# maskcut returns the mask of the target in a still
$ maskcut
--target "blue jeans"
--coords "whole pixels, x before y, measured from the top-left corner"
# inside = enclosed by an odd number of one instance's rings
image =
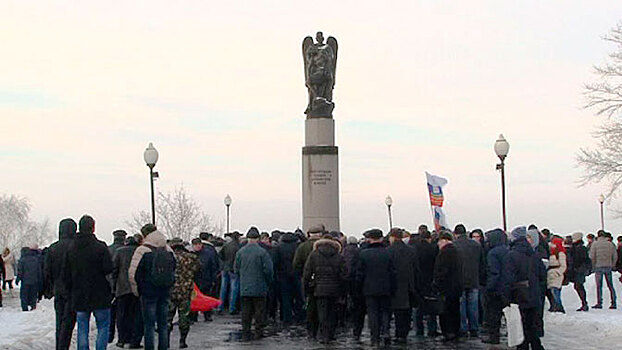
[[[466,289],[462,294],[460,301],[460,318],[461,322],[460,331],[463,332],[467,332],[467,330],[473,332],[477,332],[479,328],[479,289]],[[468,321],[468,328],[467,325],[467,319]]]
[[[608,267],[599,267],[594,269],[596,282],[597,294],[597,304],[602,306],[602,279],[604,275],[608,288],[610,292],[611,300],[611,305],[615,306],[617,305],[616,300],[616,294],[615,290],[613,286],[612,277],[612,268]]]
[[[141,300],[144,326],[144,350],[151,350],[155,349],[155,336],[154,336],[156,322],[158,327],[158,350],[164,350],[168,349],[168,295],[161,295],[159,296],[141,296]]]
[[[239,296],[240,288],[239,278],[238,275],[230,271],[223,271],[221,277],[221,286],[220,299],[222,302],[218,308],[219,312],[224,310],[225,300],[227,300],[227,295],[229,301],[228,305],[230,313],[237,313],[237,305]]]
[[[99,309],[92,312],[95,318],[97,327],[96,350],[104,350],[107,348],[111,315],[110,309]],[[78,311],[76,314],[77,323],[78,327],[77,332],[77,350],[89,350],[89,325],[91,316],[91,312],[84,312]]]
[[[563,307],[562,301],[561,298],[561,288],[556,288],[552,287],[554,288],[550,288],[554,300],[557,305],[558,308],[562,309]]]

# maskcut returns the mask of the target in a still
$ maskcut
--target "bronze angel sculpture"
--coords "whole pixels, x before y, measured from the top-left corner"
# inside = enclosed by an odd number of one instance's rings
[[[305,83],[308,89],[309,97],[309,101],[305,113],[309,117],[332,118],[332,112],[334,108],[334,104],[332,101],[332,93],[335,83],[335,78],[338,46],[335,37],[329,37],[324,44],[323,32],[318,32],[316,36],[316,44],[310,35],[303,40],[302,47],[305,72]]]

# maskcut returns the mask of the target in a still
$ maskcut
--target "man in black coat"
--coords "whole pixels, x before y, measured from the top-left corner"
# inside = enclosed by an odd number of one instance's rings
[[[324,344],[334,340],[335,332],[337,326],[336,311],[338,298],[343,295],[346,276],[346,269],[344,259],[340,254],[341,250],[341,244],[328,235],[326,235],[314,244],[314,249],[308,258],[304,268],[303,279],[305,285],[312,285],[312,292],[316,300],[318,310],[318,314],[320,342]]]
[[[111,256],[114,260],[115,253],[121,248],[125,246],[125,239],[127,235],[127,232],[123,230],[116,230],[112,232],[113,236],[113,244],[108,247]],[[111,308],[111,323],[109,331],[109,343],[113,343],[115,336],[116,323],[117,315],[117,306],[116,299],[114,299]],[[111,283],[111,286],[114,290],[114,282],[111,275],[109,279]]]
[[[300,279],[296,275],[293,265],[293,260],[298,244],[298,238],[292,232],[287,232],[281,235],[279,245],[274,250],[274,267],[276,278],[279,284],[284,327],[288,327],[292,322],[294,316],[298,322],[303,320],[302,313],[303,299]]]
[[[415,249],[418,257],[419,273],[419,283],[420,293],[423,297],[432,295],[432,287],[434,266],[439,249],[437,245],[432,243],[431,233],[426,229],[419,234],[419,238],[411,244]],[[426,319],[429,338],[439,336],[438,329],[437,315],[426,314],[421,306],[416,309],[416,324],[417,336],[424,336],[424,315]]]
[[[419,264],[415,248],[407,245],[402,241],[404,229],[394,228],[390,230],[389,238],[390,246],[388,250],[396,270],[396,289],[391,301],[391,306],[395,319],[395,333],[396,343],[401,344],[406,344],[411,322],[412,307],[418,305],[419,295],[419,288],[418,284],[419,276]]]
[[[479,329],[479,289],[484,279],[485,271],[485,263],[482,245],[474,240],[468,238],[466,228],[461,224],[457,224],[454,230],[455,238],[454,244],[462,260],[464,289],[461,296],[460,303],[460,308],[461,324],[460,333],[465,335],[468,330],[470,337],[478,337]]]
[[[520,309],[524,335],[524,342],[516,348],[518,349],[529,349],[538,350],[543,349],[538,335],[539,329],[539,314],[538,310],[542,294],[540,286],[547,279],[545,266],[532,247],[532,242],[527,235],[527,229],[523,226],[519,226],[511,231],[512,241],[510,245],[510,250],[506,255],[504,261],[504,271],[503,276],[505,283],[506,296],[510,303],[518,304]]]
[[[568,262],[567,273],[569,281],[574,282],[574,288],[578,295],[583,305],[576,311],[588,311],[589,309],[586,292],[584,286],[586,278],[590,268],[588,263],[589,259],[588,249],[584,245],[582,238],[583,238],[582,232],[576,232],[572,234],[572,245],[568,252]]]
[[[495,229],[490,231],[486,232],[486,240],[489,249],[487,255],[487,278],[485,290],[485,304],[487,308],[485,315],[486,321],[488,328],[488,337],[483,340],[484,343],[496,344],[500,344],[500,332],[502,312],[503,308],[508,304],[504,287],[503,274],[505,257],[508,252],[506,233],[500,229]]]
[[[462,262],[458,252],[452,241],[453,237],[451,233],[447,231],[441,231],[438,239],[439,252],[434,266],[433,289],[440,293],[444,300],[444,309],[440,316],[440,322],[441,330],[446,341],[451,341],[457,338],[460,326],[460,298],[464,288],[462,268]]]
[[[143,239],[142,235],[139,234],[126,238],[127,245],[118,249],[113,257],[113,269],[112,278],[114,282],[114,292],[116,299],[116,309],[117,314],[116,321],[119,335],[118,338],[117,346],[122,348],[126,344],[130,344],[130,348],[139,348],[143,333],[143,324],[139,297],[135,296],[132,292],[129,280],[129,269],[133,255],[135,251],[141,243]]]
[[[219,256],[222,264],[220,298],[222,302],[218,309],[218,313],[221,314],[224,310],[225,304],[228,303],[228,309],[230,314],[233,315],[238,314],[237,306],[239,297],[239,278],[233,271],[233,267],[236,253],[240,248],[240,233],[237,231],[230,233],[226,233],[225,235],[229,240],[222,248],[219,253]]]
[[[20,297],[22,310],[24,311],[35,310],[39,293],[42,289],[43,283],[43,271],[40,252],[39,252],[35,245],[31,248],[24,246],[21,250],[21,255],[18,264],[17,280],[21,283],[20,292]]]
[[[365,299],[361,292],[356,276],[360,258],[359,259],[360,249],[358,245],[357,237],[351,236],[347,238],[347,243],[343,251],[343,254],[346,266],[347,274],[347,310],[346,314],[350,316],[348,320],[353,329],[353,335],[356,341],[359,341],[363,329],[366,312],[365,305]]]
[[[60,221],[59,226],[59,240],[51,245],[46,256],[44,266],[44,272],[45,278],[51,285],[54,295],[54,303],[56,315],[56,350],[68,350],[70,345],[73,331],[76,321],[76,313],[72,310],[70,300],[70,291],[65,284],[63,279],[66,259],[66,255],[70,248],[76,235],[77,225],[73,219],[68,218]]]
[[[368,315],[372,346],[379,346],[381,338],[386,345],[390,344],[389,324],[390,320],[391,304],[391,298],[394,294],[396,289],[396,271],[390,254],[383,244],[383,235],[381,230],[377,229],[370,229],[363,234],[369,242],[369,246],[360,252],[357,278],[362,288],[362,293],[366,299],[366,304]]]
[[[70,291],[72,308],[77,312],[78,334],[78,349],[88,348],[89,319],[92,313],[95,317],[98,331],[96,343],[98,349],[104,348],[108,342],[110,319],[110,310],[112,298],[111,287],[107,277],[113,270],[113,265],[109,250],[105,243],[97,239],[94,234],[95,222],[91,216],[83,215],[79,222],[79,230],[67,253],[65,282],[67,287]]]

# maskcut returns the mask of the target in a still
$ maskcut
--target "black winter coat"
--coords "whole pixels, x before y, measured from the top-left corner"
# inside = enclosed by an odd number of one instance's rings
[[[37,286],[40,290],[43,286],[43,272],[40,253],[38,250],[33,250],[25,247],[21,249],[21,255],[18,264],[18,273],[17,277],[22,285]]]
[[[344,258],[346,266],[347,274],[348,281],[352,281],[355,280],[357,267],[358,263],[360,250],[357,244],[347,244],[344,249],[342,254]]]
[[[453,243],[449,243],[439,250],[439,253],[436,259],[434,268],[433,289],[447,298],[459,298],[464,290],[462,261],[456,248]]]
[[[295,273],[293,265],[293,260],[298,244],[298,238],[291,233],[286,233],[281,236],[279,245],[274,250],[274,269],[277,277],[287,278],[294,277]]]
[[[110,308],[112,299],[111,287],[109,282],[106,277],[113,271],[113,265],[109,250],[104,242],[97,240],[94,234],[88,234],[78,233],[72,243],[67,253],[65,276],[65,284],[70,291],[72,307],[73,311],[91,311]]]
[[[129,280],[129,269],[133,255],[138,246],[138,245],[135,241],[127,246],[122,247],[116,250],[116,252],[113,257],[113,271],[112,275],[113,285],[113,294],[117,297],[133,293],[132,292]]]
[[[222,248],[218,254],[222,263],[222,270],[228,272],[233,272],[233,267],[235,260],[235,256],[237,252],[240,248],[240,243],[238,239],[232,239],[231,241],[226,243]]]
[[[491,295],[506,295],[505,287],[503,279],[504,264],[505,258],[509,250],[507,244],[507,236],[501,229],[487,233],[489,249],[487,256],[487,275],[486,292]]]
[[[414,240],[413,246],[415,247],[419,263],[419,267],[420,275],[419,274],[420,292],[424,295],[430,295],[432,292],[432,285],[434,274],[434,267],[439,250],[437,245],[422,239]]]
[[[347,273],[344,260],[340,253],[341,248],[340,244],[336,241],[328,239],[320,239],[314,244],[314,248],[305,265],[303,275],[303,281],[307,290],[312,291],[314,296],[319,297],[337,297],[343,295],[345,282]]]
[[[359,263],[357,271],[357,280],[361,287],[363,296],[393,296],[396,289],[396,270],[390,254],[386,247],[381,243],[372,243],[365,249],[361,250],[359,257]]]
[[[483,249],[480,243],[468,238],[467,235],[460,235],[453,243],[457,250],[462,260],[464,289],[479,289],[482,284],[484,284],[485,268],[486,268],[485,263]]]
[[[46,255],[44,266],[44,273],[46,281],[51,285],[55,297],[61,296],[68,297],[69,295],[69,290],[65,284],[64,279],[66,256],[71,246],[76,235],[76,223],[71,219],[62,219],[59,225],[59,240],[50,246]]]
[[[409,309],[415,305],[419,299],[419,287],[418,283],[419,275],[419,264],[415,248],[407,245],[400,240],[393,242],[388,249],[396,271],[396,289],[391,301],[391,307],[395,310],[402,310]]]
[[[504,268],[504,278],[505,282],[506,296],[511,303],[518,304],[521,309],[537,308],[540,304],[542,283],[546,283],[546,270],[543,263],[529,243],[523,236],[510,243],[510,250],[505,257]]]
[[[588,249],[584,246],[582,241],[574,242],[568,251],[567,270],[567,274],[569,281],[575,282],[576,281],[583,283],[585,282],[585,277],[588,271],[587,259],[589,258]]]
[[[220,269],[220,262],[216,251],[213,245],[204,243],[202,250],[195,253],[198,255],[201,268],[199,277],[197,280],[197,284],[202,293],[207,294],[212,294],[212,290],[217,281],[217,275]]]

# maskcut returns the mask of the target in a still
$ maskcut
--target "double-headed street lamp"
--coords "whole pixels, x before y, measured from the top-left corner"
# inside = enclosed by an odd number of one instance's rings
[[[602,194],[601,194],[598,199],[598,200],[600,204],[600,214],[601,224],[601,228],[604,232],[605,227],[604,224],[604,208],[605,196]]]
[[[158,173],[153,171],[153,169],[157,162],[159,156],[158,152],[150,141],[148,148],[144,152],[144,160],[147,166],[149,167],[150,171],[151,198],[152,222],[155,226],[156,221],[155,216],[155,208],[154,185],[154,177],[158,177]]]
[[[228,193],[224,199],[224,203],[226,207],[227,221],[227,229],[226,233],[229,233],[230,231],[230,207],[232,203],[232,199]]]
[[[496,169],[501,171],[501,176],[502,203],[503,228],[506,233],[507,231],[506,206],[505,193],[505,178],[504,169],[505,165],[504,161],[507,156],[509,152],[509,144],[503,136],[504,135],[500,134],[494,145],[494,150],[496,154],[499,158],[501,162],[496,165]]]
[[[385,200],[385,203],[388,209],[389,225],[389,231],[391,230],[393,226],[392,223],[392,218],[391,207],[393,203],[391,196],[387,196]]]

